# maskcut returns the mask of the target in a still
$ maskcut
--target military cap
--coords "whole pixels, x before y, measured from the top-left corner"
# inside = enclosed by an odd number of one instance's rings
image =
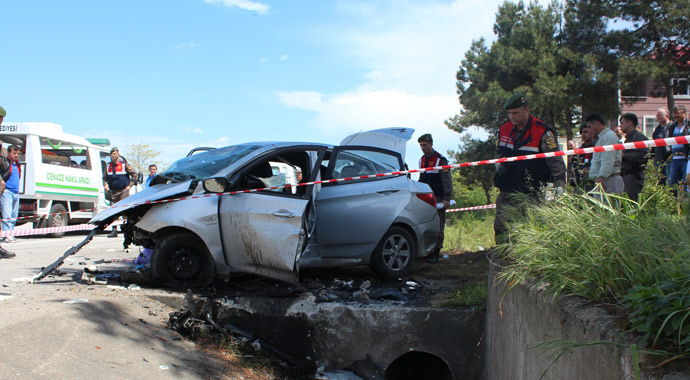
[[[112,153],[116,151],[119,152],[119,149],[116,147],[112,147],[110,151],[110,153]]]
[[[422,135],[418,138],[418,142],[433,142],[432,135],[428,133]]]
[[[0,107],[0,117],[4,117],[6,116],[6,112],[4,108],[2,107]]]
[[[504,107],[505,110],[513,109],[528,105],[528,103],[524,94],[520,93],[515,93],[505,102]]]

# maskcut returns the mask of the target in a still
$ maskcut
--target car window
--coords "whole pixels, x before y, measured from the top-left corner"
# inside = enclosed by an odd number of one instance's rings
[[[399,171],[402,167],[401,160],[398,154],[384,151],[357,149],[342,149],[337,152],[337,155],[332,165],[332,172],[331,178],[337,179],[392,172]]]
[[[176,182],[185,181],[191,179],[205,179],[215,174],[231,165],[260,147],[260,145],[243,144],[220,148],[211,150],[195,154],[181,159],[175,162],[164,172],[158,175]]]
[[[307,182],[311,176],[312,170],[312,158],[318,156],[318,151],[310,149],[284,149],[254,160],[243,170],[237,183],[237,190],[259,189],[271,187],[280,187],[277,189],[265,190],[273,194],[301,196],[306,193],[306,186],[296,186],[302,182]],[[292,186],[286,187],[282,187],[288,184]]]

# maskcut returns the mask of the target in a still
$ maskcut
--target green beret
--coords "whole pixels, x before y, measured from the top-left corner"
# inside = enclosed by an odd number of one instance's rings
[[[525,95],[520,93],[515,93],[517,94],[514,94],[505,102],[504,107],[505,110],[513,109],[528,105]]]
[[[113,147],[112,149],[111,147],[110,153],[112,153],[116,151],[119,152],[118,148],[117,147]]]
[[[4,108],[2,107],[0,107],[0,117],[4,117],[6,116],[6,112]]]
[[[418,142],[433,142],[433,140],[431,134],[427,133],[428,134],[424,134],[418,138]]]

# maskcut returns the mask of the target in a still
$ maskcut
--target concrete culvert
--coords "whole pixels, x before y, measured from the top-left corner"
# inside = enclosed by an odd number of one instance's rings
[[[385,372],[386,380],[413,380],[424,379],[447,380],[454,380],[450,369],[443,359],[435,355],[429,353],[416,351],[411,351],[399,357],[389,365]]]

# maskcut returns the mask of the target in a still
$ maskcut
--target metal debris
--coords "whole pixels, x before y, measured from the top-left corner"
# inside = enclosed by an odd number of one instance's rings
[[[77,298],[75,299],[63,301],[64,304],[74,304],[89,303],[89,300],[87,299],[81,298]]]

